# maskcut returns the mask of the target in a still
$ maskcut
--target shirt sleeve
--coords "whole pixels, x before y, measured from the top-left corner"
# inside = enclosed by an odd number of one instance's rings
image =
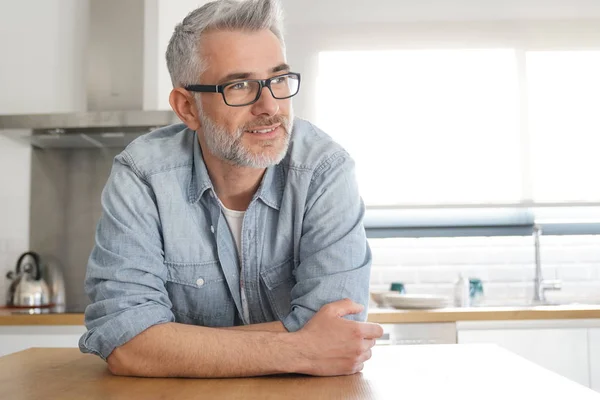
[[[159,216],[154,193],[147,183],[135,169],[135,165],[126,151],[115,158],[110,176],[101,196],[102,214],[97,227],[95,245],[89,258],[85,281],[85,290],[91,301],[85,312],[85,323],[88,330],[80,339],[79,346],[82,352],[97,354],[105,360],[115,348],[124,344],[140,333],[153,325],[174,321],[171,305],[165,286],[167,272],[163,261],[164,257]]]
[[[346,318],[359,321],[366,321],[369,293],[370,270],[372,258],[363,223],[365,205],[360,197],[355,176],[354,162],[345,151],[340,151],[331,156],[314,171],[307,199],[300,243],[299,265],[295,269],[296,284],[292,290],[291,312],[282,322],[288,331],[297,331],[325,304],[347,298],[366,307],[361,313],[347,316]]]

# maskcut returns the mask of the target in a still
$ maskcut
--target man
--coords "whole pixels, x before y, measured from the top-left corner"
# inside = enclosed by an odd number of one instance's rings
[[[286,65],[278,5],[275,0],[234,1],[222,0],[207,4],[189,14],[176,28],[165,55],[174,86],[169,102],[184,124],[166,127],[139,138],[117,156],[102,197],[103,214],[98,224],[96,243],[89,260],[85,288],[93,303],[86,310],[87,333],[80,339],[80,350],[102,356],[113,374],[138,376],[223,377],[292,373],[319,375],[351,374],[361,370],[382,330],[379,325],[365,323],[371,256],[362,223],[364,208],[356,186],[353,163],[347,153],[326,135],[306,121],[294,120],[290,98],[299,91],[300,77]]]

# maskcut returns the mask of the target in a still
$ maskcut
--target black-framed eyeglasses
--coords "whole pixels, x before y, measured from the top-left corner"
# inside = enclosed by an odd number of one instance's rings
[[[285,99],[295,96],[299,91],[301,77],[299,73],[291,72],[262,80],[258,79],[233,81],[219,85],[203,85],[197,84],[185,86],[186,90],[194,92],[215,93],[221,93],[226,104],[233,107],[246,106],[254,103],[258,101],[262,93],[262,88],[267,87],[275,99]]]

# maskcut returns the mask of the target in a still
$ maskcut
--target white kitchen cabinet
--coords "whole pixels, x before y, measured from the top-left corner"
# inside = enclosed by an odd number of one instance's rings
[[[459,329],[457,333],[458,343],[494,343],[541,366],[590,388],[590,362],[588,352],[588,329],[584,327],[573,328],[561,327],[523,327],[519,328],[509,327],[507,328],[483,329]],[[600,350],[600,328],[598,338],[598,347]],[[600,356],[596,361],[600,368]],[[596,384],[600,384],[599,378]]]
[[[395,345],[440,344],[456,344],[456,324],[453,322],[444,322],[442,323],[413,323],[391,324],[381,324],[385,334],[375,342],[379,345]]]
[[[590,380],[591,388],[596,391],[600,392],[600,328],[591,328],[588,332],[589,355],[590,373]]]
[[[78,342],[80,337],[86,330],[85,326],[0,326],[0,356],[2,356],[23,350],[34,347],[78,347]]]

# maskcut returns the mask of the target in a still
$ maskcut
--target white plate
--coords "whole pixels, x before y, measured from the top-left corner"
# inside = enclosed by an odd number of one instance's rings
[[[386,303],[395,308],[400,309],[425,309],[449,307],[451,304],[451,300],[444,296],[433,295],[405,294],[393,293],[384,295]]]
[[[398,292],[392,291],[372,291],[371,290],[370,295],[374,302],[380,307],[384,307],[386,306],[385,297],[387,294],[399,293]]]

